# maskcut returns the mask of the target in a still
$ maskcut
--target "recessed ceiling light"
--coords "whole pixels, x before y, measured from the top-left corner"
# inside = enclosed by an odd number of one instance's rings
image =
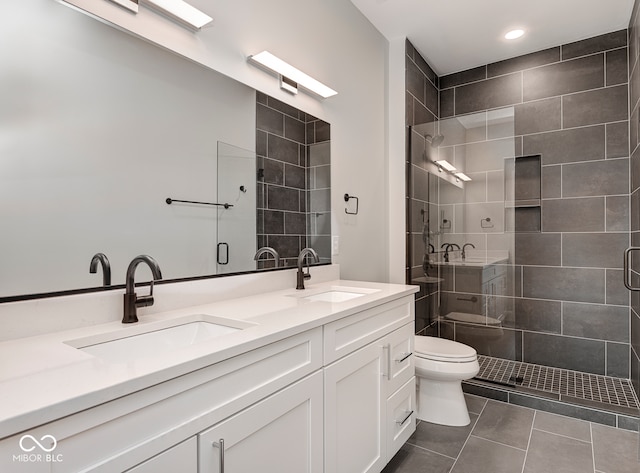
[[[521,29],[517,29],[509,31],[504,35],[505,39],[511,40],[519,38],[523,36],[525,32]]]

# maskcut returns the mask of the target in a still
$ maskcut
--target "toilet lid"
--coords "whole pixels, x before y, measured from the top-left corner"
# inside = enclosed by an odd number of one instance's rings
[[[446,339],[426,336],[416,336],[414,342],[416,356],[439,361],[460,362],[473,361],[477,359],[477,354],[476,350],[469,346],[464,344]]]

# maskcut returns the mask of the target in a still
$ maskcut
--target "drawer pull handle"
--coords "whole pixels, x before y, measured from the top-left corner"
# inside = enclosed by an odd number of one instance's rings
[[[219,473],[224,473],[224,464],[225,466],[224,455],[225,450],[224,443],[224,439],[221,438],[218,442],[212,442],[213,447],[218,448],[219,448],[220,452],[219,457]]]
[[[405,417],[401,420],[397,420],[396,423],[400,425],[403,425],[406,421],[410,419],[414,412],[412,409],[411,411],[407,413]]]
[[[398,363],[401,363],[408,359],[412,354],[411,352],[407,353],[404,353],[402,357],[399,359],[394,360]]]

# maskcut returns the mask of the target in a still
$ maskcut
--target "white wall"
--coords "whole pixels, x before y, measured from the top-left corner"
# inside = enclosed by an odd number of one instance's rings
[[[212,3],[207,0],[192,0],[192,4],[214,17],[214,25],[195,34],[159,16],[142,6],[136,16],[105,0],[71,0],[77,5],[157,43],[331,123],[332,161],[332,206],[335,211],[332,233],[340,237],[340,254],[333,259],[341,265],[342,274],[345,278],[381,281],[388,280],[388,224],[386,139],[386,68],[387,42],[348,0],[238,0]],[[338,91],[338,95],[321,102],[302,93],[294,97],[280,90],[276,78],[247,63],[246,57],[265,48]],[[360,212],[358,216],[347,216],[344,212],[345,203],[342,197],[346,192],[360,198]]]

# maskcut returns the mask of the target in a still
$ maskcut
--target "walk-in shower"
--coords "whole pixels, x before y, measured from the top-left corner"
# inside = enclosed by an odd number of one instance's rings
[[[472,346],[478,351],[481,370],[476,379],[480,382],[558,401],[589,405],[627,415],[637,415],[637,403],[629,378],[629,340],[617,326],[628,322],[629,304],[614,278],[621,273],[622,251],[618,262],[605,258],[595,261],[593,257],[581,258],[585,241],[602,239],[604,232],[584,232],[556,211],[564,198],[550,186],[561,186],[563,174],[575,168],[545,165],[542,154],[523,154],[522,137],[515,135],[513,106],[416,125],[410,128],[408,166],[408,282],[422,286],[416,308],[416,333],[449,338]],[[611,225],[612,233],[624,239]]]

